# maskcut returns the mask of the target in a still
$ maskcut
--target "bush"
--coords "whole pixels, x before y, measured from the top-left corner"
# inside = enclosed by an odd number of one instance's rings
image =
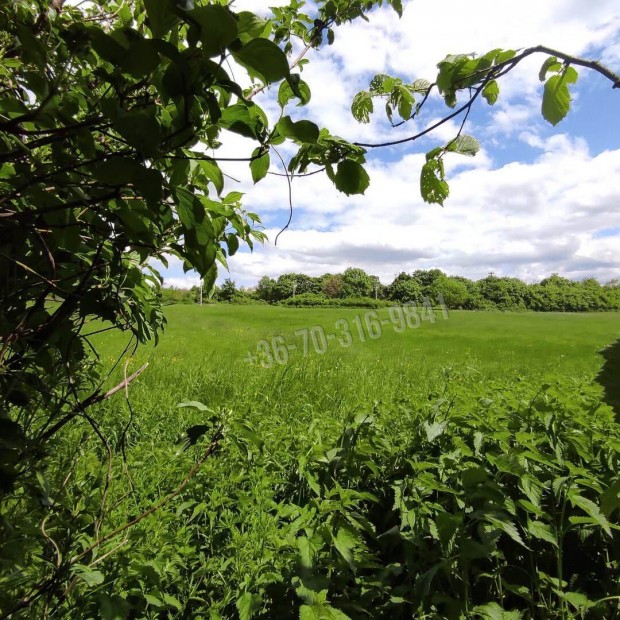
[[[322,294],[306,293],[280,301],[279,305],[294,307],[338,307],[361,308],[380,308],[387,307],[394,304],[391,302],[365,297],[341,298],[329,298]]]

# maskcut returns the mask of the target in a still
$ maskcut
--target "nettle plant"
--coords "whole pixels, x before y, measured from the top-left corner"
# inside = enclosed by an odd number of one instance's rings
[[[106,329],[125,330],[132,346],[156,338],[166,324],[158,294],[161,278],[151,265],[154,259],[180,258],[187,270],[196,270],[209,286],[241,245],[265,241],[258,215],[243,209],[241,192],[227,191],[217,151],[232,133],[253,140],[253,148],[235,161],[247,161],[255,183],[266,177],[276,148],[286,142],[297,148],[286,169],[289,176],[322,169],[344,194],[363,194],[370,181],[364,166],[367,149],[414,141],[440,124],[403,140],[379,144],[350,143],[308,120],[294,120],[287,110],[310,102],[311,88],[300,77],[309,50],[334,41],[336,25],[362,18],[385,3],[401,14],[401,0],[319,0],[309,16],[299,0],[274,10],[270,21],[246,11],[235,12],[234,3],[185,0],[100,0],[69,4],[61,0],[13,0],[0,6],[0,497],[4,532],[21,526],[9,517],[21,501],[49,502],[50,489],[43,474],[54,438],[76,418],[83,418],[99,433],[88,408],[127,386],[132,377],[107,393],[91,335]],[[389,120],[397,113],[405,123],[418,117],[436,92],[451,110],[441,122],[462,116],[461,130],[451,141],[430,151],[421,173],[421,192],[425,201],[442,204],[449,193],[442,160],[449,151],[473,156],[479,147],[475,139],[461,133],[469,112],[480,95],[493,105],[499,94],[498,80],[530,54],[545,53],[543,116],[555,125],[571,107],[568,87],[577,80],[576,65],[594,69],[618,87],[620,78],[602,65],[540,47],[519,52],[496,50],[482,56],[460,55],[443,59],[435,82],[378,76],[354,100],[352,110],[356,119],[366,122],[377,100],[385,100]],[[256,100],[268,89],[276,89],[282,113],[273,126]],[[457,108],[460,92],[467,100]]]

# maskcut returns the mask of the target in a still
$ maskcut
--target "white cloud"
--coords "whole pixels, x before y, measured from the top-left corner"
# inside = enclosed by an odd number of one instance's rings
[[[592,155],[585,140],[552,132],[539,118],[541,87],[537,76],[543,55],[524,62],[502,80],[500,100],[488,116],[474,113],[466,131],[480,137],[484,148],[474,159],[449,156],[446,167],[451,183],[451,195],[444,209],[421,202],[418,175],[424,159],[416,143],[368,153],[372,183],[365,196],[347,197],[338,193],[323,174],[293,181],[294,216],[291,229],[281,236],[278,246],[258,247],[252,255],[242,251],[230,260],[231,274],[222,274],[248,286],[264,274],[275,276],[291,270],[315,274],[340,271],[355,264],[389,282],[397,271],[439,267],[450,273],[481,277],[489,271],[536,280],[556,271],[571,277],[597,276],[604,281],[618,275],[620,236],[597,237],[597,231],[620,228],[620,191],[615,180],[620,177],[620,149]],[[371,125],[359,125],[351,118],[350,103],[357,90],[367,88],[369,78],[380,72],[400,74],[406,79],[435,76],[437,61],[453,52],[484,52],[497,47],[524,47],[542,43],[575,55],[600,56],[611,65],[620,62],[620,5],[614,0],[587,3],[582,0],[524,0],[520,2],[419,0],[407,2],[402,21],[389,9],[374,11],[368,24],[360,21],[338,28],[335,45],[310,54],[311,62],[301,74],[313,89],[310,105],[286,113],[306,117],[348,139],[374,143],[410,136],[428,125],[442,113],[435,100],[425,116],[394,131],[384,120],[381,104]],[[227,181],[230,189],[246,191],[245,208],[260,213],[273,241],[289,210],[287,182],[283,177],[270,176],[255,187],[251,185],[248,163],[222,162],[223,171],[242,182]],[[217,156],[249,156],[254,145],[251,141],[228,133]],[[285,0],[236,0],[233,8],[265,14],[268,6],[286,4]],[[450,140],[459,128],[458,120],[447,123],[429,140],[421,142],[420,148]],[[255,98],[273,120],[279,115],[274,88]],[[507,162],[509,147],[530,146],[529,161]],[[271,172],[282,171],[277,157],[273,154]],[[184,278],[176,266],[170,278]]]

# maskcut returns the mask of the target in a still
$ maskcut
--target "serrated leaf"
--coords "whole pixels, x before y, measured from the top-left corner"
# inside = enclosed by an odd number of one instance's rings
[[[482,91],[482,95],[485,99],[489,105],[494,105],[498,98],[500,90],[499,91],[499,86],[496,80],[490,80],[485,86]]]
[[[557,547],[558,545],[556,538],[553,534],[551,527],[547,524],[537,520],[527,520],[527,529],[530,534],[536,538],[543,540]]]
[[[349,160],[345,160],[338,164],[336,173],[334,176],[334,182],[338,190],[348,195],[357,194],[363,194],[370,184],[370,179],[365,169],[359,163]]]
[[[241,64],[254,71],[267,84],[279,81],[290,75],[290,72],[286,55],[276,44],[266,39],[259,38],[251,40],[233,55]]]
[[[565,117],[570,109],[571,98],[568,85],[576,82],[578,75],[576,71],[571,67],[567,67],[565,71],[560,75],[554,75],[549,78],[545,84],[541,109],[543,117],[550,123],[555,126]]]
[[[73,574],[81,579],[90,587],[101,585],[105,579],[103,573],[81,564],[74,564],[71,570]]]
[[[430,203],[434,203],[442,205],[449,194],[449,187],[445,179],[444,167],[441,158],[430,158],[423,166],[421,170],[420,184],[421,194],[425,202]]]
[[[607,519],[601,512],[598,506],[591,500],[575,493],[571,492],[568,497],[572,505],[580,508],[585,512],[610,536],[612,536],[610,525]]]
[[[513,540],[527,549],[528,547],[524,542],[515,524],[503,515],[498,515],[488,514],[484,516],[487,521],[508,535]]]
[[[374,109],[373,101],[371,95],[368,91],[360,91],[354,98],[351,107],[352,114],[357,121],[361,123],[368,123],[370,120],[370,115]]]
[[[236,602],[236,606],[239,613],[240,620],[250,620],[254,616],[255,612],[259,610],[263,599],[258,595],[246,591]]]
[[[350,527],[345,526],[339,528],[336,535],[333,540],[336,548],[349,565],[353,566],[354,562],[354,551],[361,543],[360,535]]]
[[[521,614],[517,611],[505,611],[498,603],[493,602],[477,606],[472,609],[474,617],[478,617],[484,620],[520,620]]]
[[[451,142],[449,144],[446,150],[471,157],[475,156],[480,149],[480,145],[477,139],[472,136],[466,135],[461,135]]]

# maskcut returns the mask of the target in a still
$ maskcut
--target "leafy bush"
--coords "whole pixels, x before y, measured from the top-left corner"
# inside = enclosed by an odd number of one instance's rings
[[[278,303],[281,305],[296,307],[340,307],[363,308],[382,308],[392,305],[392,302],[365,297],[337,298],[329,298],[321,294],[309,293],[305,293],[284,300]]]
[[[108,617],[133,617],[298,618],[437,618],[612,618],[620,591],[620,428],[609,408],[601,402],[599,387],[565,380],[540,385],[521,381],[481,385],[476,377],[450,373],[430,395],[413,392],[394,403],[376,403],[370,412],[326,413],[313,421],[264,419],[222,410],[215,415],[226,425],[222,446],[178,499],[104,547],[90,566],[63,562],[60,569],[75,577],[69,590],[49,588],[47,604],[72,617],[94,617],[104,608]],[[62,550],[63,558],[75,557],[99,535],[89,530],[90,516],[101,511],[103,445],[96,455],[81,448],[81,429],[66,438],[46,476],[54,488],[59,478],[66,482],[62,493],[53,497],[53,511],[42,500],[27,506],[34,513],[46,513],[45,532]],[[111,473],[109,527],[120,526],[177,483],[196,457],[189,451],[171,459],[170,445],[144,442],[133,446],[130,467],[146,462],[133,493],[113,483],[123,472]],[[21,570],[0,576],[0,609],[24,595],[21,584],[56,557],[49,539],[37,539],[34,530],[27,548],[5,528],[2,558],[10,554]],[[211,416],[203,405],[188,403],[178,423],[180,428]],[[43,601],[28,608],[29,617],[42,617]],[[80,454],[79,467],[67,479],[67,466]],[[68,509],[73,520],[62,519]]]

